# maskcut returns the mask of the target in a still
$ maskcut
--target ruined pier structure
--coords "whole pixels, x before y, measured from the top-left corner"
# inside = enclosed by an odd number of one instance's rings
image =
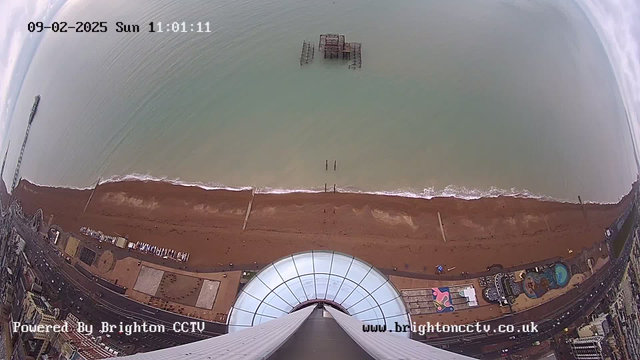
[[[320,34],[319,51],[325,59],[331,59],[350,60],[349,68],[353,69],[362,68],[361,43],[356,42],[348,43],[345,40],[345,35],[339,34]],[[304,39],[300,59],[300,65],[310,64],[314,57],[314,44]]]
[[[300,65],[308,64],[309,62],[313,61],[314,55],[315,45],[311,42],[304,40],[303,42],[301,55],[300,60]]]
[[[361,68],[362,64],[361,47],[361,43],[355,42],[349,43],[345,41],[345,35],[341,34],[321,34],[319,44],[319,52],[323,53],[325,59],[334,59],[351,60],[349,67],[353,69]]]

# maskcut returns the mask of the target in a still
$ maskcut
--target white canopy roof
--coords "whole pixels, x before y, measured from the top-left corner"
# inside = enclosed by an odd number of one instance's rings
[[[228,322],[230,333],[270,321],[285,315],[300,307],[301,304],[320,301],[325,301],[344,311],[367,324],[387,324],[388,328],[395,329],[395,323],[402,325],[412,324],[401,296],[387,277],[366,262],[345,254],[327,251],[310,251],[285,257],[267,266],[245,285],[238,296],[231,310]],[[409,332],[395,334],[409,337]]]

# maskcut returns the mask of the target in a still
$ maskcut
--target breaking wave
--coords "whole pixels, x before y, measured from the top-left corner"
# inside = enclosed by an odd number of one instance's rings
[[[100,181],[100,184],[128,181],[139,181],[162,182],[170,183],[174,185],[193,187],[199,187],[206,190],[219,190],[242,191],[251,190],[253,187],[231,187],[221,184],[213,182],[188,182],[177,179],[171,179],[167,177],[157,177],[147,174],[132,173],[134,174],[122,175],[116,175]]]
[[[472,189],[462,186],[449,185],[442,189],[431,187],[422,189],[404,188],[388,191],[368,191],[353,187],[336,187],[336,191],[342,193],[367,194],[427,199],[440,198],[455,198],[467,200],[486,198],[495,198],[501,196],[536,199],[541,200],[568,203],[576,203],[576,201],[561,199],[534,193],[525,189],[512,188],[508,189],[493,187],[484,190],[478,189]],[[100,184],[130,181],[163,182],[179,186],[198,187],[207,190],[245,191],[254,189],[252,186],[234,187],[214,182],[189,182],[178,179],[173,179],[166,177],[157,177],[147,174],[134,173],[126,175],[117,175],[101,180]],[[324,187],[298,188],[255,187],[256,194],[318,193],[324,192]],[[83,187],[57,186],[39,184],[31,182],[38,186],[85,190],[93,189],[94,185]],[[327,188],[328,192],[333,191],[333,187]]]

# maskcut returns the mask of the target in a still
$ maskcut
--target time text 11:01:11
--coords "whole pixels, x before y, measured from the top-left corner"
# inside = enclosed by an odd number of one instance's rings
[[[161,23],[163,22],[149,22],[150,32],[171,32],[175,33],[180,32],[187,33],[187,32],[210,33],[210,22],[199,22],[195,23],[179,22]]]

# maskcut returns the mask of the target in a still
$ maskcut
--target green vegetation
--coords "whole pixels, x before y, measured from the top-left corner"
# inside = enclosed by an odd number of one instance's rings
[[[627,238],[629,237],[630,233],[634,226],[636,217],[636,204],[634,206],[622,227],[620,231],[616,237],[613,241],[613,252],[615,257],[619,256],[623,249]]]

